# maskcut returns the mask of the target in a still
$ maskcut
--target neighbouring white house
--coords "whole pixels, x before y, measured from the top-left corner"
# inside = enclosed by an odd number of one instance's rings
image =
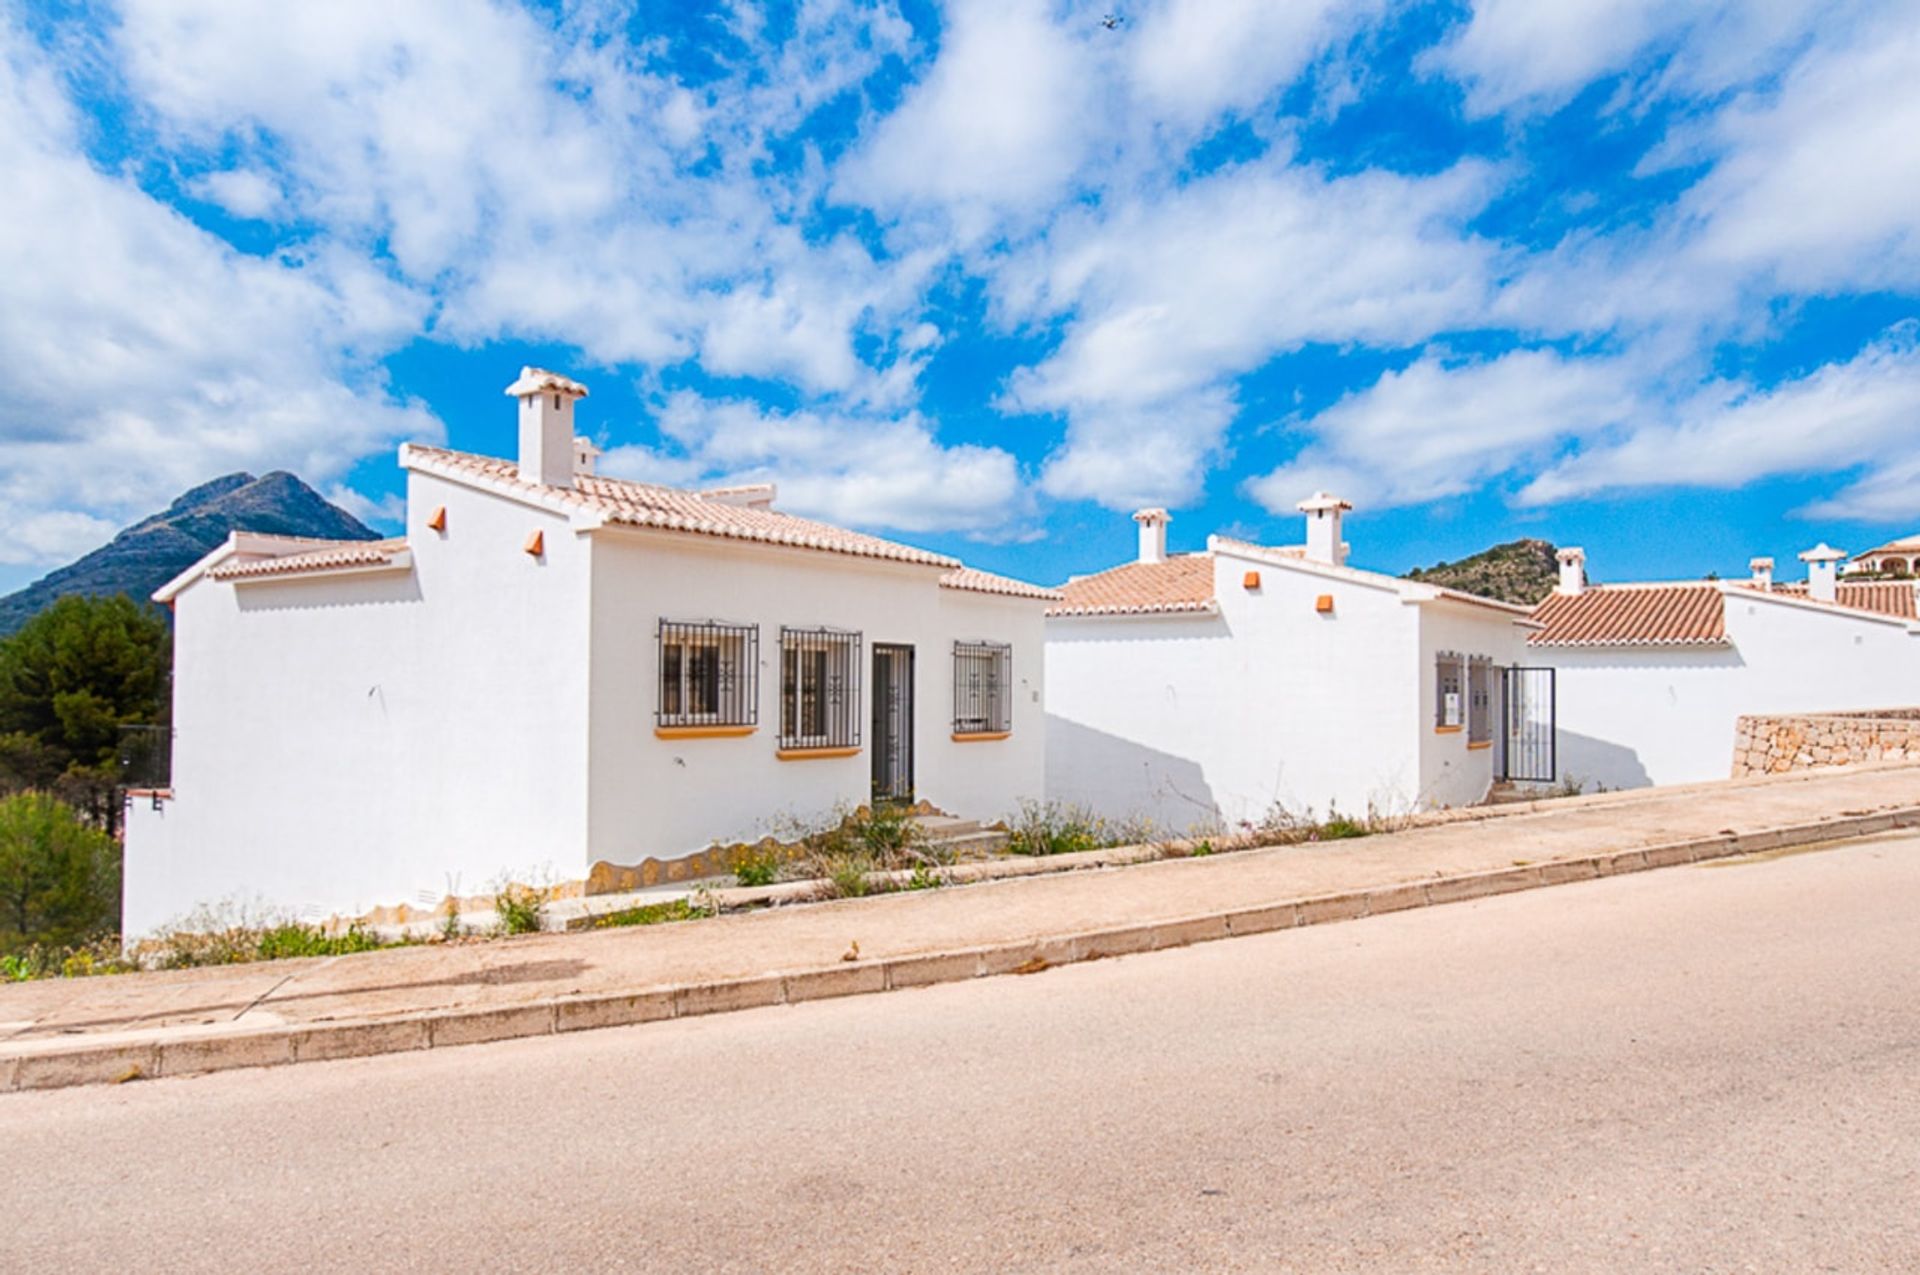
[[[1916,585],[1910,581],[1840,582],[1835,567],[1847,555],[1823,545],[1799,555],[1808,565],[1807,581],[1775,583],[1773,559],[1754,558],[1751,579],[1592,585],[1585,580],[1585,554],[1575,547],[1560,551],[1561,584],[1533,613],[1542,627],[1529,638],[1529,661],[1556,669],[1561,774],[1572,781],[1618,788],[1725,778],[1730,771],[1736,718],[1743,714],[1836,711],[1920,704],[1920,623],[1916,622]]]
[[[1855,556],[1842,567],[1844,575],[1884,575],[1898,578],[1920,577],[1920,535],[1911,535],[1894,540]]]
[[[1167,829],[1258,820],[1277,807],[1295,814],[1398,812],[1479,802],[1487,797],[1508,742],[1500,727],[1503,706],[1515,722],[1514,739],[1550,751],[1550,704],[1520,704],[1527,681],[1516,673],[1534,625],[1529,608],[1349,567],[1342,523],[1349,504],[1323,493],[1300,503],[1307,520],[1305,545],[1273,548],[1215,535],[1202,553],[1168,554],[1166,510],[1141,510],[1136,560],[1066,583],[1046,622],[1047,794],[1113,818],[1141,817]]]
[[[506,391],[519,401],[518,461],[413,445],[400,448],[407,487],[406,535],[378,542],[313,542],[238,533],[154,595],[176,612],[172,786],[133,797],[127,818],[124,933],[133,938],[200,905],[229,900],[316,916],[483,891],[500,876],[545,868],[559,881],[585,879],[595,863],[631,865],[777,832],[787,820],[824,820],[837,805],[917,797],[967,817],[996,818],[1044,790],[1043,610],[1058,593],[965,567],[951,557],[776,511],[772,484],[691,492],[595,475],[595,450],[573,431],[580,384],[530,368]]]

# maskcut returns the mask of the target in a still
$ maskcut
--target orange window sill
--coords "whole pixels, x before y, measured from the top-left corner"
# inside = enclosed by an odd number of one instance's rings
[[[950,736],[954,742],[983,742],[1004,740],[1010,738],[1011,731],[1001,731],[999,732],[955,732]]]
[[[1435,734],[1457,734],[1462,732],[1464,728],[1461,726],[1443,726],[1435,727]]]
[[[857,746],[852,747],[808,748],[786,748],[777,750],[776,757],[780,760],[797,760],[843,758],[859,755],[861,749]]]
[[[664,739],[730,738],[748,736],[757,732],[757,727],[750,725],[730,725],[726,726],[657,726],[654,731],[656,737]]]
[[[1469,750],[1482,750],[1492,748],[1492,740],[1485,740],[1483,741],[1469,741],[1468,746]]]

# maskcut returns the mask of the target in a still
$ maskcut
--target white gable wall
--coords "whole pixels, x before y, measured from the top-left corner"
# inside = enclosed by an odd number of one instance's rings
[[[625,864],[692,853],[713,842],[747,840],[826,822],[836,807],[864,804],[871,794],[873,651],[875,643],[911,645],[915,650],[915,772],[917,795],[966,818],[994,819],[1042,791],[1044,764],[1041,602],[939,588],[942,569],[771,546],[611,529],[594,534],[592,765],[589,859]],[[758,730],[742,738],[656,738],[659,675],[658,626],[662,619],[685,622],[712,620],[759,626]],[[860,751],[851,757],[778,758],[781,626],[850,629],[861,633]],[[1006,740],[955,743],[952,739],[954,641],[991,640],[1012,645],[1013,730]]]
[[[1293,813],[1406,808],[1420,799],[1418,616],[1391,587],[1335,578],[1221,550],[1214,555],[1217,613],[1143,617],[1056,617],[1048,622],[1049,796],[1085,805],[1110,818],[1145,817],[1165,830],[1180,831],[1215,816],[1230,824],[1259,820],[1277,805]],[[1323,593],[1335,599],[1331,613],[1316,609]],[[1258,588],[1245,587],[1247,571],[1260,573]]]
[[[306,577],[238,584],[202,578],[176,599],[174,799],[159,812],[137,800],[128,814],[124,933],[135,938],[202,905],[230,901],[299,914],[349,913],[447,891],[483,892],[496,876],[549,864],[558,875],[581,875],[585,820],[586,550],[560,517],[415,472],[408,477],[412,572]],[[527,535],[544,531],[543,561],[522,552]],[[444,535],[426,528],[426,519],[441,504],[449,511]]]
[[[1557,667],[1562,776],[1615,788],[1721,779],[1730,773],[1735,721],[1741,715],[1920,705],[1920,640],[1904,622],[1834,611],[1729,586],[1726,599],[1726,630],[1732,646],[1715,649],[1668,647],[1537,648],[1528,655],[1529,662]]]

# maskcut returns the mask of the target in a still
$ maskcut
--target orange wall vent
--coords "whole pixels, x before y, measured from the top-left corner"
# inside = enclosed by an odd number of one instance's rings
[[[447,518],[445,506],[438,506],[433,512],[427,521],[427,528],[440,533],[445,530]]]
[[[543,531],[537,530],[530,534],[524,545],[524,550],[527,554],[537,557],[542,556],[544,551]]]
[[[1261,584],[1261,577],[1259,571],[1247,571],[1243,577],[1243,587],[1248,590],[1257,590]]]
[[[1330,594],[1321,594],[1316,597],[1315,607],[1316,613],[1329,614],[1334,611],[1334,596]]]

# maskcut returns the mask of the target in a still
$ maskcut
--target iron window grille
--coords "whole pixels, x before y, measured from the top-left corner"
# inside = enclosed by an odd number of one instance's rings
[[[686,622],[661,619],[658,627],[659,663],[659,695],[656,720],[661,727],[752,726],[758,722],[757,670],[758,666],[758,626],[707,621]]]
[[[1440,729],[1457,729],[1465,724],[1466,707],[1463,694],[1463,658],[1459,653],[1442,651],[1436,656],[1436,683],[1435,726]]]
[[[1470,743],[1490,743],[1493,735],[1492,706],[1493,661],[1485,656],[1474,656],[1469,660],[1467,687],[1468,704],[1467,711],[1468,738]]]
[[[954,710],[953,731],[957,734],[994,734],[1010,732],[1011,727],[1011,648],[1008,644],[985,642],[954,642]]]
[[[829,629],[781,628],[781,715],[779,747],[789,749],[858,747],[860,741],[859,724],[861,633]]]

